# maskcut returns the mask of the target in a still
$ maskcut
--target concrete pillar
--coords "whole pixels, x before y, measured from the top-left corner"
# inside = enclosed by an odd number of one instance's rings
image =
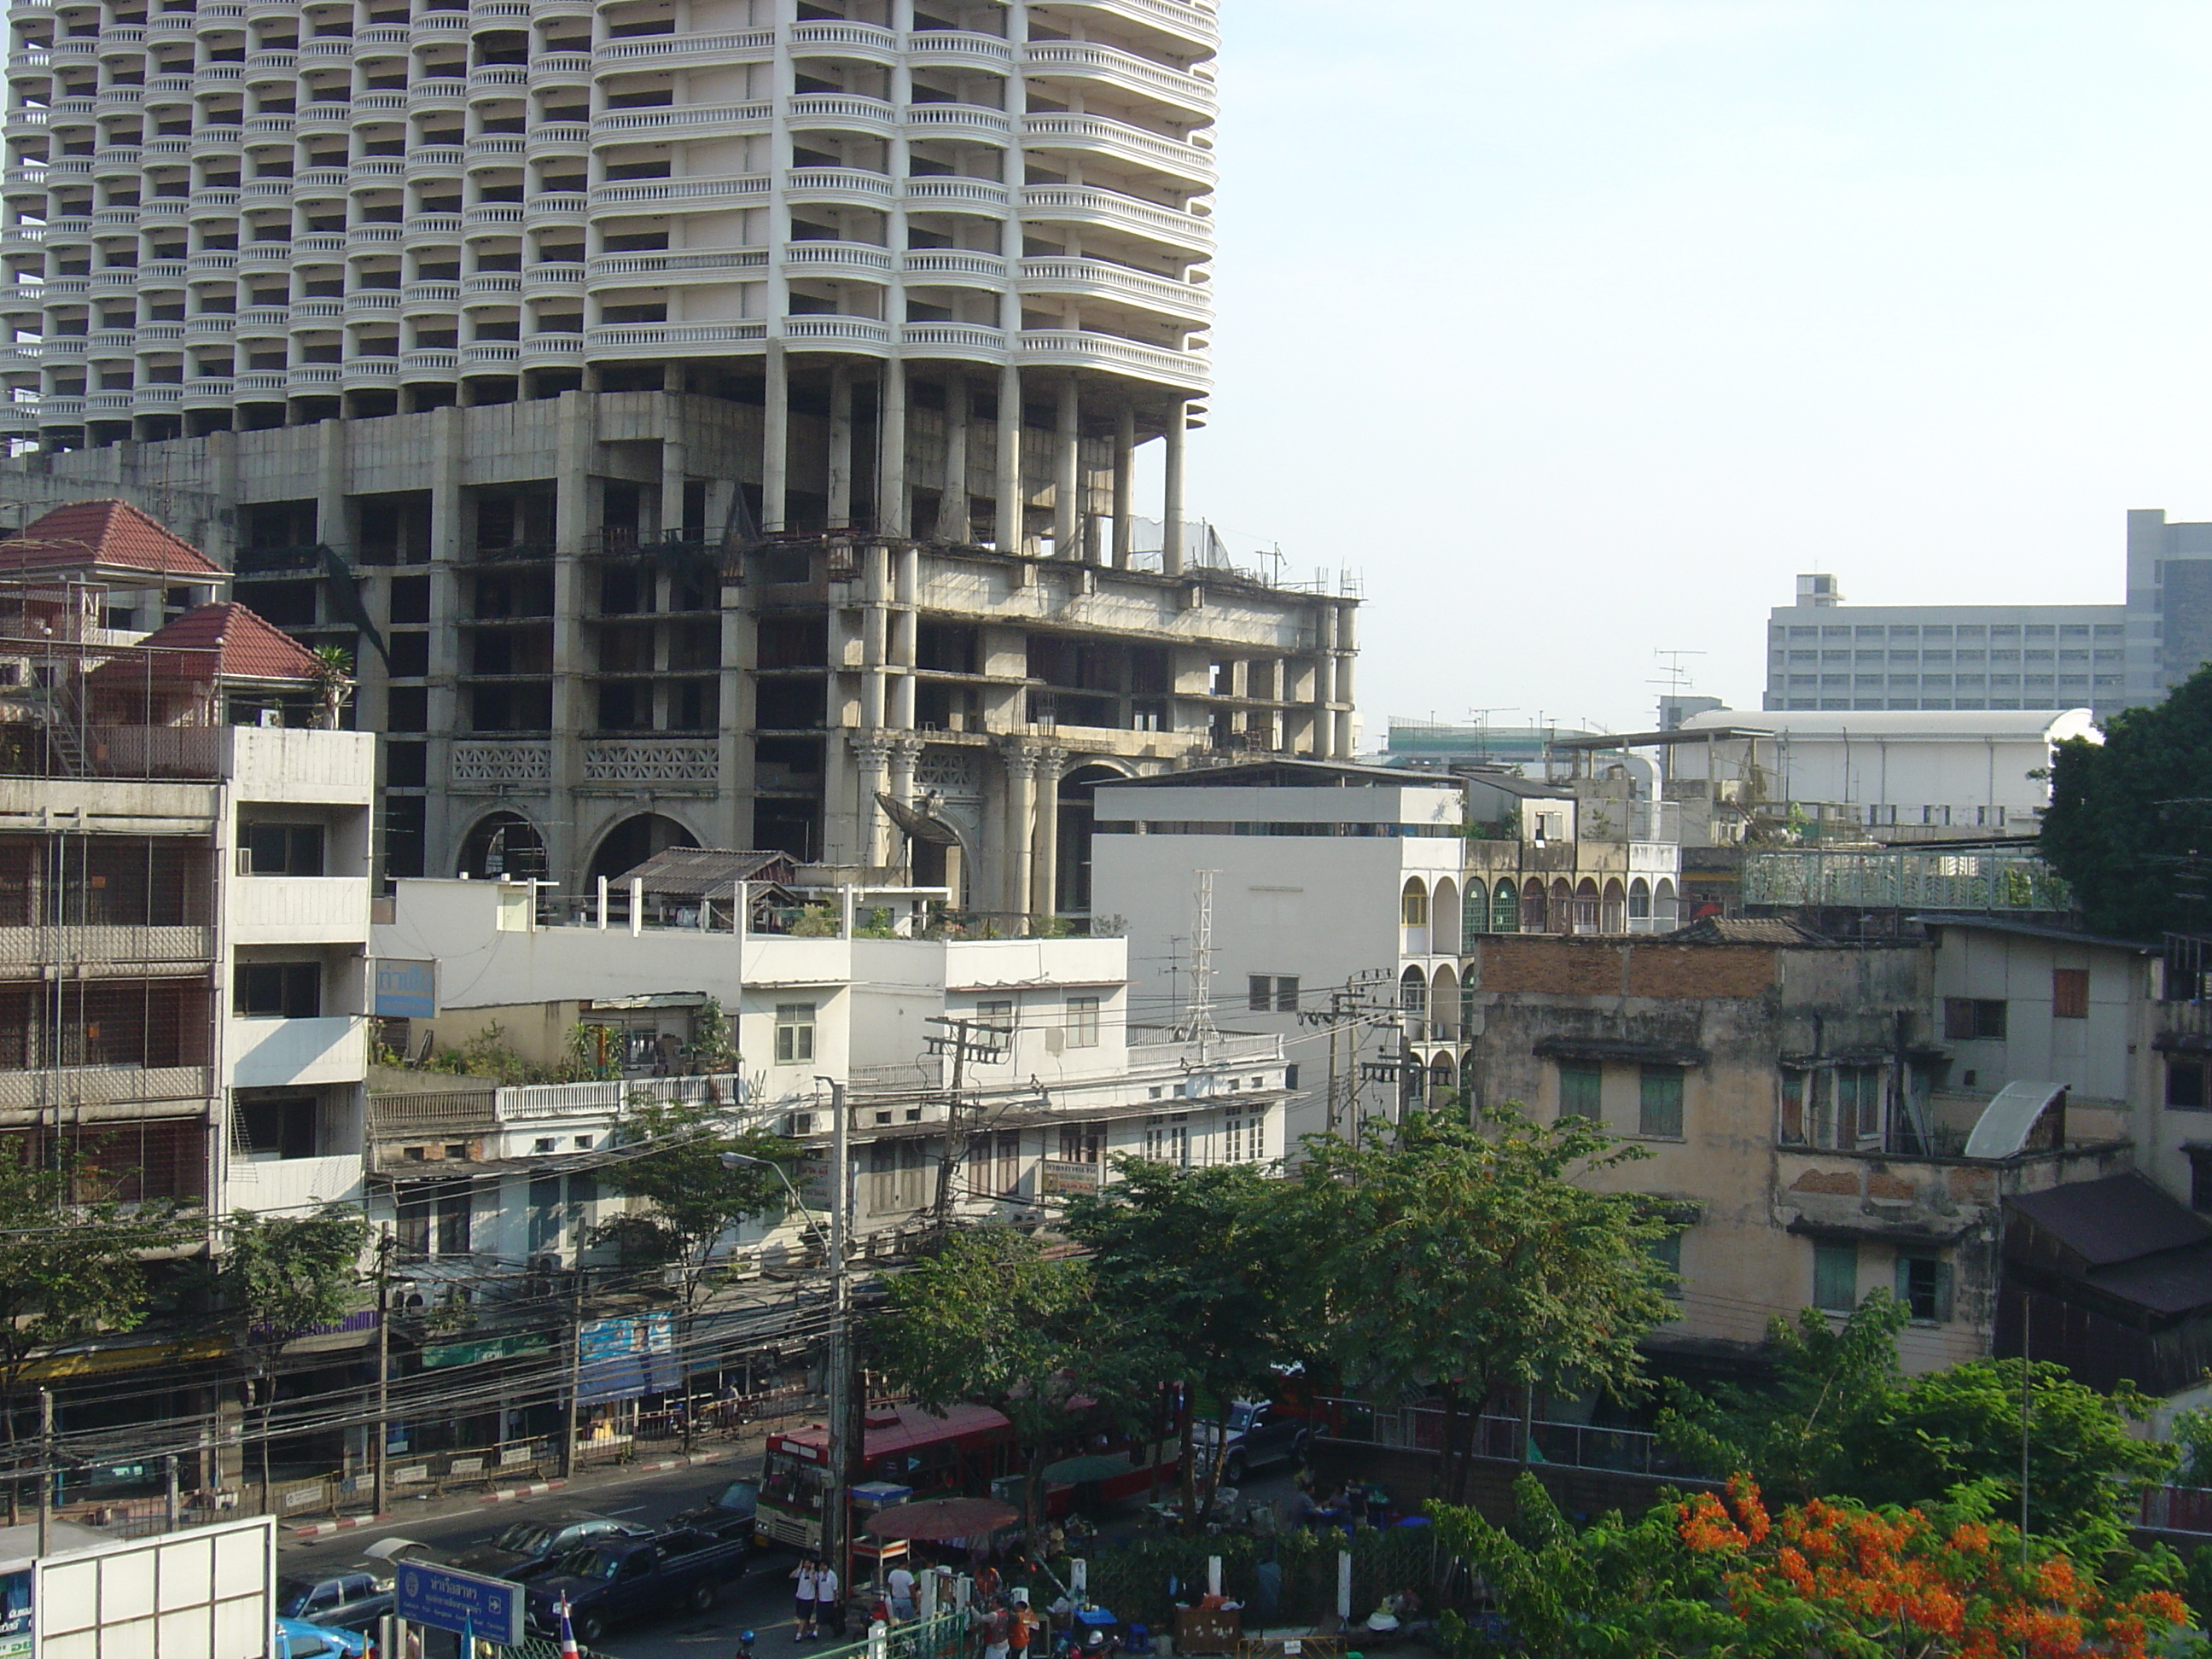
[[[1125,403],[1118,412],[1114,441],[1111,510],[1113,520],[1112,565],[1120,569],[1129,566],[1132,546],[1132,489],[1135,440],[1133,408]]]
[[[906,804],[912,804],[916,799],[915,777],[922,745],[920,740],[902,738],[890,744],[889,793],[893,799]],[[912,879],[912,848],[908,844],[904,859],[894,857],[888,861],[903,866]],[[894,831],[894,849],[900,844]]]
[[[454,821],[454,805],[447,791],[454,738],[463,722],[456,683],[462,602],[459,568],[468,538],[464,516],[465,412],[457,405],[448,405],[428,416],[431,557],[426,768],[429,784],[425,821],[425,871],[431,876],[451,877],[461,825]]]
[[[906,420],[907,406],[906,371],[903,359],[894,356],[884,363],[878,414],[878,469],[877,515],[878,534],[901,538],[909,534],[909,506],[907,467]]]
[[[1061,380],[1058,390],[1054,456],[1054,556],[1060,560],[1079,558],[1079,387],[1075,375],[1071,373]]]
[[[890,659],[893,669],[888,724],[901,730],[912,730],[915,724],[918,653],[918,617],[921,556],[920,549],[908,545],[892,555],[895,567],[890,617]]]
[[[828,524],[832,530],[849,526],[852,520],[853,450],[853,383],[850,366],[841,358],[831,371],[828,443]]]
[[[592,608],[581,556],[595,505],[591,483],[596,453],[596,400],[579,392],[564,392],[558,399],[556,448],[551,752],[551,793],[545,826],[549,877],[567,885],[580,879],[582,861],[577,835],[577,788],[581,781],[584,733],[590,723],[585,704],[583,618]]]
[[[1354,660],[1357,650],[1354,608],[1350,605],[1332,605],[1336,616],[1336,648],[1334,738],[1334,758],[1349,758],[1353,750],[1352,723],[1356,696],[1354,683]]]
[[[1059,800],[1057,788],[1065,755],[1060,750],[1045,750],[1037,757],[1036,792],[1036,853],[1033,868],[1030,908],[1033,914],[1048,917],[1056,913],[1059,834]]]
[[[1033,824],[1035,821],[1037,759],[1034,752],[1012,743],[1003,751],[1007,778],[1006,801],[1006,867],[1000,873],[1001,905],[1006,910],[1024,914],[1030,909],[1034,864]]]
[[[349,424],[341,420],[321,422],[315,434],[317,453],[317,540],[346,553],[353,543],[347,513],[347,440]]]
[[[887,789],[892,744],[881,738],[860,736],[851,739],[859,783],[855,817],[856,864],[879,866],[890,862],[884,846],[887,819],[878,796]]]
[[[1316,758],[1334,758],[1334,723],[1331,706],[1334,700],[1334,606],[1324,602],[1315,608],[1316,650],[1313,655],[1310,748]]]
[[[763,419],[763,495],[761,522],[764,533],[788,529],[787,516],[789,395],[785,343],[780,337],[768,340],[765,358],[765,404]]]
[[[890,550],[881,545],[865,545],[861,550],[863,569],[861,624],[862,668],[860,725],[865,731],[877,731],[885,725],[888,704],[886,683],[889,664]]]
[[[1022,475],[1021,436],[1022,385],[1018,368],[1010,362],[1001,367],[998,401],[996,471],[997,517],[996,542],[1000,550],[1018,555],[1024,551],[1025,508]]]
[[[946,383],[945,402],[945,457],[935,533],[939,540],[960,544],[969,541],[971,534],[968,483],[968,445],[969,415],[969,384],[965,373],[956,369]]]
[[[1164,439],[1163,510],[1163,571],[1169,575],[1179,575],[1183,572],[1182,540],[1185,445],[1188,407],[1182,399],[1176,399],[1169,403]]]
[[[683,529],[685,486],[688,464],[682,416],[683,404],[676,394],[681,391],[682,370],[672,366],[668,371],[668,396],[662,407],[661,476],[659,489],[659,528],[663,538],[672,538]]]

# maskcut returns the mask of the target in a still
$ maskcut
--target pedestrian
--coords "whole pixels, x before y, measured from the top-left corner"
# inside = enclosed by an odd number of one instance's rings
[[[916,1577],[903,1560],[892,1568],[886,1578],[890,1608],[896,1618],[902,1621],[911,1621],[915,1615]]]
[[[795,1582],[794,1607],[796,1621],[794,1641],[800,1642],[814,1639],[823,1568],[817,1555],[806,1553],[790,1576]]]
[[[1009,1637],[1012,1659],[1024,1659],[1033,1650],[1035,1635],[1042,1622],[1030,1604],[1027,1588],[1018,1587],[1013,1589]]]
[[[983,1659],[1010,1659],[1011,1614],[1005,1606],[986,1604],[989,1606],[981,1621]]]
[[[827,1561],[817,1557],[817,1607],[821,1625],[828,1634],[842,1638],[845,1632],[845,1610],[842,1600],[839,1577],[834,1568]]]

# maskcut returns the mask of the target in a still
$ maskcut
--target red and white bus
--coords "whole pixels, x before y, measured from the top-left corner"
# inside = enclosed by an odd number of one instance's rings
[[[868,1408],[860,1482],[887,1482],[911,1489],[914,1498],[988,1494],[1000,1479],[1024,1473],[1011,1422],[992,1408],[959,1403],[936,1413],[910,1401]],[[760,1541],[801,1550],[820,1546],[823,1498],[831,1483],[828,1429],[819,1423],[768,1438],[755,1527]],[[1175,1481],[1177,1459],[1175,1442],[1150,1446],[1075,1413],[1065,1443],[1048,1454],[1048,1462],[1084,1452],[1097,1452],[1127,1463],[1127,1472],[1095,1484],[1108,1500],[1130,1497]],[[1048,1513],[1065,1514],[1076,1489],[1069,1485],[1047,1484]],[[1165,1460],[1156,1471],[1151,1458]]]

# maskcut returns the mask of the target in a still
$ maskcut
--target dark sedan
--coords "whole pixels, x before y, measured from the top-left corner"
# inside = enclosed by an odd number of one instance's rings
[[[550,1562],[579,1547],[611,1538],[649,1537],[653,1529],[647,1526],[582,1511],[552,1511],[513,1523],[493,1538],[451,1558],[451,1565],[463,1570],[512,1581],[526,1580],[542,1571]]]

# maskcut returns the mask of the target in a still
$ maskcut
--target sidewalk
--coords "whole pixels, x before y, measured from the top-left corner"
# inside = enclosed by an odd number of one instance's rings
[[[649,1474],[705,1466],[729,1465],[732,1478],[757,1474],[764,1454],[766,1431],[750,1429],[730,1440],[695,1443],[695,1450],[687,1455],[672,1449],[664,1455],[586,1467],[569,1477],[435,1494],[427,1492],[399,1498],[383,1512],[343,1515],[332,1519],[280,1528],[281,1542],[307,1542],[362,1528],[383,1526],[397,1522],[440,1519],[477,1512],[484,1508],[561,1491],[579,1496]]]

